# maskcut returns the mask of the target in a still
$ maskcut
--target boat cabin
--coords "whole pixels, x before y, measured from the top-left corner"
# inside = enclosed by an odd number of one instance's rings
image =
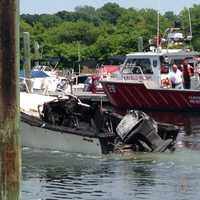
[[[153,51],[151,52],[140,52],[132,53],[128,54],[121,70],[122,74],[124,80],[132,80],[139,81],[150,80],[154,82],[156,87],[161,87],[161,80],[167,78],[173,64],[176,64],[179,68],[185,59],[187,59],[189,64],[193,67],[193,71],[195,69],[196,65],[196,61],[195,57],[197,56],[197,53],[193,51],[182,50],[178,49],[163,49],[158,52]]]

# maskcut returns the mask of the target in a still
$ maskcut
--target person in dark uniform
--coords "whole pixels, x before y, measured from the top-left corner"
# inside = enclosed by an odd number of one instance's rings
[[[183,65],[183,75],[184,85],[184,89],[190,89],[191,85],[191,77],[190,79],[191,75],[191,66],[189,64],[187,59],[185,59]]]

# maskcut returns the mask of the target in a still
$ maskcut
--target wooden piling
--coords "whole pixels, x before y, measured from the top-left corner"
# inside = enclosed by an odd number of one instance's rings
[[[31,92],[32,88],[31,79],[31,65],[30,50],[30,36],[29,32],[23,32],[23,39],[24,55],[24,67],[26,82],[28,88],[28,92]]]
[[[21,150],[19,130],[19,86],[18,82],[19,64],[19,0],[0,0],[0,200],[20,200],[20,191],[21,169]]]

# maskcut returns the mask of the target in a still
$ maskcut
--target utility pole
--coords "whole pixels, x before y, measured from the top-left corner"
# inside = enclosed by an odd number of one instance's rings
[[[39,66],[40,53],[39,50],[40,46],[39,48],[39,43],[36,41],[34,41],[34,58],[36,61],[35,65],[38,66]]]
[[[80,42],[78,42],[78,73],[79,75],[81,71],[81,67],[80,64],[81,60],[80,47]]]
[[[19,0],[0,0],[0,200],[20,200],[20,191],[21,169],[21,150],[19,128],[19,68],[19,4]]]
[[[31,80],[31,65],[30,50],[30,36],[29,32],[23,32],[23,38],[24,54],[24,67],[26,82],[28,88],[28,92],[31,92],[32,85]]]
[[[38,42],[36,41],[34,41],[34,57],[36,61],[35,64],[37,66],[39,66],[40,62],[39,64],[40,54],[40,46]]]
[[[157,36],[156,43],[157,51],[159,51],[160,45],[160,14],[158,9],[157,14]]]
[[[138,40],[138,52],[143,52],[144,48],[143,41],[143,37],[139,37]]]

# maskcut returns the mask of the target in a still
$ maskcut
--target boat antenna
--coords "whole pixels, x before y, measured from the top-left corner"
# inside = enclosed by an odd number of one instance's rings
[[[157,12],[157,42],[156,40],[157,44],[156,47],[157,45],[157,52],[159,48],[159,42],[160,28],[160,22],[159,9]]]
[[[191,19],[190,8],[188,8],[188,13],[189,21],[190,33],[191,38],[192,36],[192,28]]]
[[[80,47],[80,43],[78,40],[77,44],[78,56],[78,73],[80,76],[81,68],[80,64],[81,60]]]
[[[160,0],[158,0],[157,3],[157,8],[158,6],[157,13],[157,38],[156,43],[157,53],[159,51],[160,45],[160,11],[159,13],[160,5]]]

